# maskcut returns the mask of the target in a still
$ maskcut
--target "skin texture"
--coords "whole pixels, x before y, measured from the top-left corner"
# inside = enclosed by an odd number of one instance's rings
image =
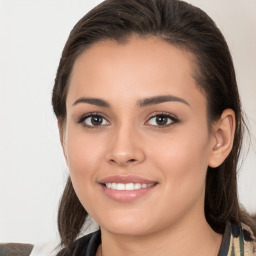
[[[207,122],[206,99],[197,86],[193,76],[193,56],[155,37],[143,38],[132,36],[126,45],[109,41],[105,41],[94,44],[80,55],[74,64],[66,102],[67,115],[65,121],[59,120],[60,137],[73,185],[79,199],[92,218],[100,225],[102,232],[102,245],[98,251],[98,255],[170,255],[170,251],[174,255],[217,255],[221,241],[221,235],[214,232],[205,220],[204,207],[205,178],[208,166],[215,167],[221,164],[229,153],[232,147],[234,132],[234,112],[229,109],[224,111],[219,121],[214,123],[210,132]],[[127,176],[132,174],[158,183],[150,191],[140,198],[127,202],[120,202],[107,197],[98,181],[113,175]],[[172,95],[187,102],[169,101],[140,107],[138,103],[144,99],[164,95]],[[104,107],[82,102],[73,105],[81,97],[102,99],[108,103],[110,107]],[[81,117],[92,112],[104,117],[101,125],[92,127],[90,117],[79,123]],[[167,125],[158,125],[155,116],[163,113],[172,116],[167,118]]]

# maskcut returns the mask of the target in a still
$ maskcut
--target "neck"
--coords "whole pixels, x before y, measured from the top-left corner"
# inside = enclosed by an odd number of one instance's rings
[[[138,256],[151,255],[166,256],[172,254],[172,255],[197,256],[216,256],[220,247],[222,235],[215,233],[206,221],[204,215],[202,216],[198,216],[195,220],[191,215],[189,219],[175,222],[171,227],[167,227],[160,231],[146,235],[144,234],[140,236],[131,236],[119,235],[108,232],[103,228],[101,229],[102,235],[102,244],[97,255],[106,256]],[[190,220],[193,219],[193,224]]]

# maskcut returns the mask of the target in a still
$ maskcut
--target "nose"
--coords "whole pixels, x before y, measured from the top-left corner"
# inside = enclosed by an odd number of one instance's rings
[[[144,152],[140,135],[136,130],[135,128],[128,125],[122,125],[120,128],[115,130],[111,140],[107,155],[107,161],[112,164],[115,164],[122,167],[127,167],[133,165],[135,165],[144,161],[146,157]]]

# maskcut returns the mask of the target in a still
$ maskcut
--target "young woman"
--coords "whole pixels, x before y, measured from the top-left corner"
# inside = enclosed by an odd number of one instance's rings
[[[224,38],[212,20],[201,10],[183,1],[171,0],[106,0],[83,17],[72,30],[62,54],[56,77],[52,99],[54,111],[58,120],[60,138],[70,175],[60,204],[58,223],[62,243],[65,247],[57,255],[101,255],[105,256],[138,255],[209,255],[255,255],[255,221],[239,208],[236,174],[244,124],[242,116],[234,69],[229,50]],[[100,230],[76,240],[86,220],[89,215],[99,224]]]

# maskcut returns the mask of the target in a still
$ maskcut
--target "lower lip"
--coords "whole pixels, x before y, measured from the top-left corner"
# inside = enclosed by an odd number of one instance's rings
[[[101,184],[100,184],[102,188],[104,193],[110,198],[116,201],[123,202],[130,202],[138,199],[143,196],[147,194],[155,188],[156,184],[152,186],[135,190],[117,190],[109,188]]]

